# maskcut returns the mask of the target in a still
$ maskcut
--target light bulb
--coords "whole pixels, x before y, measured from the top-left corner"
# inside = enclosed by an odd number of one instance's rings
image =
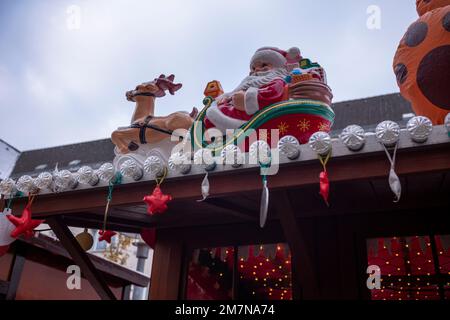
[[[242,165],[243,161],[243,157],[242,152],[238,146],[234,145],[229,145],[222,149],[221,154],[222,159],[224,165],[230,165],[235,168],[239,167]]]
[[[207,171],[211,171],[215,169],[216,165],[216,163],[212,154],[212,150],[203,148],[195,152],[194,157],[194,164],[200,165]]]
[[[115,172],[113,164],[109,163],[105,163],[97,170],[97,174],[100,180],[101,180],[108,183],[112,180],[115,175]]]
[[[51,173],[47,172],[41,172],[35,180],[35,185],[38,189],[42,190],[47,189],[51,189],[51,188],[53,181],[53,176]]]
[[[163,176],[165,170],[165,166],[162,160],[157,156],[150,156],[145,160],[144,165],[144,171],[148,173],[153,177],[159,177]]]
[[[123,176],[132,178],[132,179],[136,181],[142,178],[143,174],[143,170],[142,169],[137,162],[133,159],[128,159],[123,162],[120,166],[120,171]]]
[[[332,147],[331,142],[331,138],[328,133],[320,131],[317,132],[313,134],[312,134],[309,140],[309,145],[313,151],[322,156],[327,155],[330,151]]]
[[[99,181],[99,177],[97,173],[91,167],[87,166],[82,166],[78,171],[77,179],[79,183],[83,183],[82,184],[94,186],[94,185],[98,184]]]
[[[271,161],[271,151],[270,147],[267,142],[266,142],[262,140],[260,140],[253,142],[250,146],[249,151],[251,163],[256,163],[262,165],[269,165]]]
[[[383,144],[387,147],[393,146],[398,142],[400,134],[400,128],[398,124],[392,121],[387,120],[389,121],[384,121],[377,125],[375,132],[377,138],[379,142]]]
[[[179,152],[175,152],[170,156],[168,161],[168,165],[170,169],[179,173],[186,174],[190,171],[191,167],[191,163],[189,155],[186,153],[182,153],[181,151]]]
[[[300,155],[300,144],[298,140],[294,136],[286,135],[279,140],[278,144],[278,148],[281,153],[285,155],[288,159],[293,160],[297,159]]]

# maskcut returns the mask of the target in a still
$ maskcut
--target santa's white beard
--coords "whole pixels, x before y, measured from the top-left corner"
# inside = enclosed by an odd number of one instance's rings
[[[282,67],[281,68],[277,68],[267,71],[261,72],[257,72],[244,78],[237,88],[230,92],[225,93],[216,99],[216,100],[220,101],[220,99],[226,97],[230,97],[236,92],[241,90],[246,91],[249,87],[259,88],[277,79],[284,79],[289,73],[286,68]]]

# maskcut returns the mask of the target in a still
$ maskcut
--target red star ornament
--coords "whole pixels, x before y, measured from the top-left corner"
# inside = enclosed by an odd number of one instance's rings
[[[7,216],[8,220],[16,227],[11,233],[10,235],[12,238],[16,238],[23,234],[26,239],[32,237],[34,233],[33,230],[42,223],[45,221],[43,220],[33,220],[31,217],[31,204],[28,204],[23,211],[21,217],[16,217],[12,215]]]
[[[151,195],[148,195],[143,198],[143,200],[147,205],[147,212],[151,215],[158,213],[162,213],[166,211],[168,207],[167,206],[167,202],[171,201],[172,199],[171,195],[169,195],[163,194],[159,186],[156,186]]]
[[[116,235],[116,232],[107,230],[100,230],[99,232],[100,238],[99,236],[99,241],[106,241],[107,243],[111,243],[111,238]]]

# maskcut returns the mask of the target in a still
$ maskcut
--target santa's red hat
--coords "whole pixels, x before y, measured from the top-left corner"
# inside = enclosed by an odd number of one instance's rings
[[[274,67],[278,68],[284,66],[289,63],[293,63],[298,62],[301,58],[301,54],[299,48],[293,47],[286,51],[280,49],[275,47],[263,47],[258,49],[252,57],[250,63],[250,68],[257,61],[269,63]]]

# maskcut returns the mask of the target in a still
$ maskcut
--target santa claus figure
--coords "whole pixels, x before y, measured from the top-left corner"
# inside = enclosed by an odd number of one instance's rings
[[[287,51],[272,47],[264,47],[257,50],[251,59],[249,76],[244,79],[237,88],[216,98],[216,103],[214,103],[208,108],[204,121],[205,129],[216,128],[224,133],[228,129],[234,129],[238,128],[248,121],[255,113],[267,106],[288,99],[288,93],[285,79],[289,74],[290,69],[297,64],[301,60],[300,50],[297,48],[292,48]]]

